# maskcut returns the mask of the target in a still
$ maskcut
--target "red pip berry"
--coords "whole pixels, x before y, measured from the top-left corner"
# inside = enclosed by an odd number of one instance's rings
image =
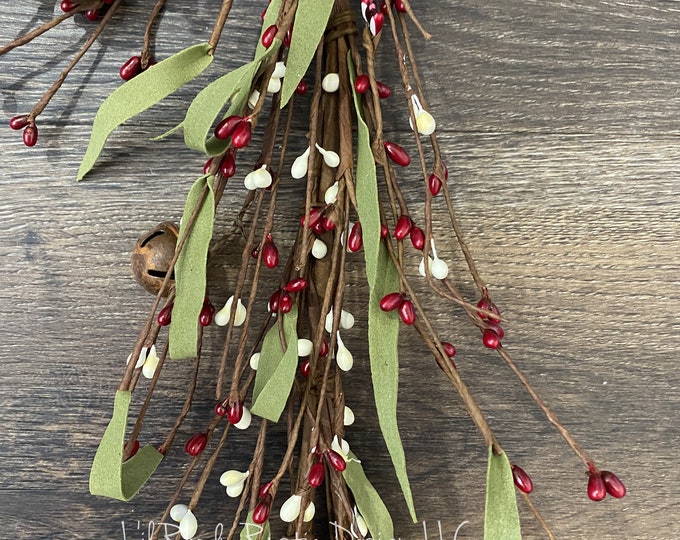
[[[331,231],[335,230],[336,226],[332,219],[331,218],[324,215],[321,219],[321,225],[324,231]]]
[[[326,458],[332,467],[337,471],[341,472],[346,469],[346,463],[344,458],[337,452],[329,448],[324,454]]]
[[[410,300],[404,300],[399,307],[399,313],[400,317],[405,324],[410,325],[414,324],[416,317],[416,313],[413,304]]]
[[[238,115],[230,115],[218,123],[215,129],[215,137],[221,140],[225,140],[232,136],[234,132],[237,125],[243,121],[243,117]]]
[[[440,192],[442,187],[442,182],[435,174],[431,174],[428,180],[428,188],[430,192],[433,196],[437,196]]]
[[[121,78],[125,81],[127,81],[133,78],[141,72],[141,56],[132,56],[120,67],[119,74]]]
[[[265,499],[269,497],[270,497],[270,491],[273,485],[271,481],[264,484],[259,488],[258,495],[260,499]]]
[[[253,523],[260,525],[266,522],[268,518],[270,511],[270,503],[266,501],[260,501],[255,507],[253,511],[252,517]]]
[[[212,324],[213,318],[215,311],[214,307],[207,297],[206,298],[202,308],[199,314],[199,324],[204,327],[210,326]]]
[[[393,142],[389,141],[385,141],[384,146],[387,156],[395,163],[400,166],[405,167],[410,164],[411,160],[409,155],[404,148],[397,144]]]
[[[354,84],[354,88],[356,93],[363,94],[369,90],[370,86],[370,82],[369,77],[365,74],[360,74],[356,79]]]
[[[67,13],[73,10],[77,7],[77,3],[74,2],[70,0],[63,0],[60,4],[60,8],[63,12]]]
[[[213,158],[211,156],[205,163],[203,167],[203,174],[208,174],[213,162]]]
[[[381,224],[380,236],[382,240],[383,239],[387,238],[389,235],[389,230],[387,226],[383,224]]]
[[[607,492],[605,482],[601,474],[599,473],[591,472],[589,478],[587,489],[587,493],[589,498],[594,501],[599,501],[603,500],[606,496]]]
[[[285,47],[290,47],[291,42],[292,40],[292,36],[293,28],[291,25],[284,36],[283,43]]]
[[[404,300],[403,294],[398,292],[392,292],[394,293],[389,293],[382,298],[380,302],[380,306],[381,310],[388,312],[396,309],[400,307]]]
[[[307,83],[303,80],[301,80],[298,84],[295,90],[295,93],[299,95],[304,95],[308,92],[308,87]]]
[[[445,353],[449,358],[453,358],[456,354],[457,352],[455,346],[449,342],[441,342],[443,348]]]
[[[610,495],[616,498],[623,498],[626,494],[627,491],[625,486],[618,476],[613,473],[609,471],[602,471],[601,473],[605,486],[606,492]]]
[[[237,124],[232,135],[232,146],[237,149],[245,148],[250,142],[252,137],[252,126],[250,120],[245,120]]]
[[[328,343],[324,337],[322,341],[321,347],[319,353],[319,357],[326,357],[329,351],[329,348]]]
[[[320,486],[324,480],[325,468],[323,462],[318,462],[311,467],[308,476],[308,482],[310,486],[315,488]]]
[[[133,444],[131,449],[129,449],[129,454],[127,458],[128,459],[132,458],[138,451],[140,447],[140,444],[138,440],[135,440]],[[127,441],[124,445],[124,450],[128,447],[128,443]]]
[[[403,0],[394,0],[394,6],[398,12],[402,13],[406,13],[407,11],[406,6]]]
[[[384,99],[389,98],[391,94],[391,90],[389,86],[379,81],[376,81],[377,88],[378,90],[378,94],[380,99]]]
[[[308,358],[305,358],[300,365],[300,372],[302,376],[306,379],[309,376],[311,368],[310,362]]]
[[[194,435],[188,439],[184,446],[185,452],[191,456],[197,456],[202,453],[206,446],[208,438],[206,433],[200,433]]]
[[[38,130],[36,124],[30,124],[25,127],[23,134],[23,142],[27,147],[31,147],[35,146],[38,140]]]
[[[353,226],[348,236],[348,240],[347,247],[350,252],[358,252],[362,248],[363,244],[362,230],[360,222],[356,222]]]
[[[98,9],[94,9],[92,10],[86,10],[85,15],[86,19],[92,22],[98,20],[99,16],[99,11]]]
[[[277,248],[272,239],[271,235],[268,235],[267,239],[264,244],[262,250],[262,260],[266,267],[272,269],[277,267],[279,262],[279,253]]]
[[[224,402],[219,402],[215,405],[214,410],[215,414],[219,416],[223,417],[227,415],[227,407],[226,407]]]
[[[20,130],[25,128],[29,124],[28,115],[20,115],[14,117],[9,121],[9,125],[11,129],[16,130]]]
[[[283,313],[288,313],[291,311],[293,303],[292,297],[285,291],[283,291],[280,296],[279,301],[279,310]]]
[[[270,312],[275,313],[277,312],[279,308],[279,304],[282,291],[278,288],[270,297],[269,304],[269,308]]]
[[[483,331],[482,337],[482,341],[485,347],[492,349],[498,349],[501,345],[501,339],[498,334],[490,329],[488,328]]]
[[[157,321],[160,326],[168,326],[171,322],[171,316],[173,304],[169,304],[160,310],[157,317]]]
[[[309,216],[309,225],[310,229],[314,229],[315,226],[319,224],[323,216],[323,208],[311,208]],[[304,227],[306,222],[305,221],[305,214],[300,219],[300,225]]]
[[[377,36],[381,31],[383,27],[384,23],[385,17],[383,13],[377,10],[369,20],[369,30],[373,36]]]
[[[397,240],[402,240],[408,236],[413,228],[414,224],[412,220],[409,215],[402,214],[398,219],[394,231],[394,235]]]
[[[278,32],[278,27],[275,25],[271,25],[263,32],[261,40],[262,45],[266,48],[269,48],[272,44]]]
[[[503,339],[505,335],[503,328],[500,325],[490,322],[488,323],[487,324],[487,329],[491,330],[498,335],[499,339]]]
[[[413,247],[418,250],[422,251],[425,245],[425,236],[424,232],[420,227],[414,226],[410,232],[410,237]]]
[[[296,278],[289,281],[284,287],[286,291],[295,293],[304,290],[307,286],[307,280],[304,278]]]
[[[232,424],[236,424],[242,419],[243,413],[243,402],[239,401],[234,402],[230,402],[227,407],[227,417],[228,421]]]
[[[518,466],[513,464],[512,469],[513,480],[516,487],[521,491],[528,494],[532,492],[534,487],[533,482],[530,477],[522,468]]]
[[[487,313],[478,312],[478,316],[483,320],[488,320],[494,323],[500,322],[500,311],[494,303],[490,301],[485,291],[485,295],[481,298],[477,304],[477,307],[485,311],[490,312],[497,316],[485,314]]]
[[[234,176],[236,171],[236,167],[235,156],[232,148],[227,153],[222,160],[220,164],[220,174],[225,178],[230,178]]]

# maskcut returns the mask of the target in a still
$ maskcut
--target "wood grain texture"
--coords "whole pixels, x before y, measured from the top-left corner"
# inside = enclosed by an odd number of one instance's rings
[[[453,309],[432,297],[429,307],[438,328],[457,344],[459,368],[512,459],[530,472],[537,486],[534,500],[560,539],[666,539],[680,537],[677,451],[680,374],[676,368],[680,338],[680,149],[677,144],[680,121],[680,9],[677,1],[507,1],[437,0],[412,3],[434,39],[426,44],[413,34],[431,108],[437,119],[456,207],[481,271],[508,320],[506,345],[547,402],[603,467],[619,472],[630,491],[623,501],[588,502],[583,469],[497,357],[480,347],[478,333]],[[112,26],[72,75],[40,119],[41,141],[28,151],[16,133],[1,128],[0,271],[0,434],[0,517],[7,537],[58,539],[124,538],[145,539],[145,524],[159,516],[186,461],[179,451],[171,453],[139,497],[129,504],[90,497],[87,491],[88,467],[108,418],[125,358],[150,301],[129,276],[128,255],[138,235],[161,220],[178,218],[191,180],[200,170],[203,158],[186,150],[178,137],[152,144],[146,141],[180,120],[182,107],[209,74],[114,134],[91,178],[77,185],[74,178],[100,100],[118,86],[117,67],[139,49],[149,1],[129,0]],[[440,538],[451,538],[464,520],[458,538],[481,538],[486,451],[453,391],[421,349],[413,332],[402,332],[400,420],[419,518],[427,524],[410,524],[374,417],[366,363],[358,361],[347,382],[347,399],[359,417],[349,439],[394,516],[401,539]],[[4,119],[30,109],[62,68],[91,25],[77,19],[0,59],[0,89]],[[209,37],[217,2],[169,2],[159,30],[159,58]],[[263,1],[237,1],[212,73],[237,67],[249,59]],[[179,408],[190,367],[176,364],[154,402],[147,431],[150,442],[166,430]],[[54,0],[0,3],[0,42],[6,42],[54,14]],[[214,481],[203,498],[198,515],[204,538],[212,538],[211,527],[229,520],[231,504]],[[474,293],[438,205],[439,255],[452,261],[452,274],[466,293]],[[365,329],[362,303],[367,296],[359,258],[353,258],[347,303]],[[393,99],[386,107],[390,138],[409,141],[402,102]],[[229,442],[223,468],[244,466],[253,441]],[[187,436],[202,425],[213,399],[200,396],[181,434]],[[220,228],[228,233],[241,190],[227,192]],[[543,538],[527,509],[520,505],[526,539]],[[213,328],[207,334],[207,353],[213,360],[223,333]],[[233,284],[236,269],[214,267],[212,277]],[[281,217],[283,239],[293,228],[294,209]],[[415,185],[408,193],[411,207],[420,212],[422,195]],[[394,69],[383,67],[379,77],[397,86]],[[388,46],[381,48],[381,66],[394,66]],[[238,237],[224,251],[227,261],[239,252]],[[272,449],[282,448],[283,432],[271,438]],[[355,359],[365,353],[357,332]],[[291,187],[290,200],[301,194]]]

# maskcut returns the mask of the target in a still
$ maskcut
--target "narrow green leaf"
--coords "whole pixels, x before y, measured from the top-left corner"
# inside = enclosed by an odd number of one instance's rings
[[[93,461],[90,474],[89,487],[91,494],[103,496],[125,501],[130,500],[148,480],[164,457],[151,444],[141,448],[134,456],[123,462],[123,452],[128,414],[131,398],[131,391],[116,391],[113,415],[103,436]]]
[[[287,349],[283,350],[280,339],[278,323],[273,325],[268,331],[264,339],[260,354],[260,358],[253,391],[253,404],[250,410],[255,414],[274,422],[278,421],[288,399],[297,367],[298,356],[297,351],[297,306],[293,306],[290,312],[282,315],[284,333]]]
[[[253,512],[251,510],[248,514],[244,527],[241,531],[240,536],[240,540],[256,540],[261,538],[266,540],[271,538],[269,521],[267,521],[263,524],[255,524],[252,520],[252,516]]]
[[[484,540],[521,540],[520,521],[517,506],[514,482],[510,463],[505,453],[497,455],[493,452],[493,447],[489,446],[489,451],[487,477],[484,534]]]
[[[214,207],[213,176],[206,175],[199,178],[192,187],[187,197],[178,238],[182,238],[193,213],[200,201],[205,189],[206,193],[194,223],[188,234],[175,266],[175,297],[169,333],[169,351],[172,359],[194,358],[197,354],[198,334],[198,319],[205,295],[206,281],[207,252],[212,235],[215,209]]]
[[[346,468],[342,474],[347,485],[352,492],[359,512],[364,519],[373,539],[394,539],[393,524],[390,514],[380,496],[368,479],[360,463],[354,454],[350,451]]]
[[[108,137],[118,126],[157,103],[197,76],[209,66],[214,57],[209,54],[210,44],[197,44],[177,53],[138,75],[115,90],[101,105],[96,115],[89,144],[77,175],[78,180],[82,179],[92,168],[103,148]]]
[[[275,40],[269,49],[263,50],[257,55],[254,60],[219,78],[208,85],[195,97],[188,109],[183,124],[185,144],[190,148],[212,156],[221,154],[227,147],[230,141],[217,139],[209,136],[217,119],[227,103],[231,100],[231,104],[224,117],[242,111],[249,97],[253,81],[259,73],[262,65],[269,57],[277,52],[281,44],[281,40]]]
[[[281,109],[287,104],[295,90],[307,71],[325,31],[335,0],[299,0],[294,25],[289,52],[286,62],[286,74],[283,80],[281,92]]]
[[[385,294],[399,290],[398,275],[385,248],[380,241],[380,218],[376,171],[368,128],[361,116],[361,98],[354,92],[355,106],[358,122],[356,181],[357,210],[362,227],[367,278],[369,285],[368,332],[370,365],[377,412],[382,434],[389,452],[412,519],[417,521],[406,465],[406,461],[397,423],[398,363],[398,345],[399,319],[392,313],[386,313],[379,308],[379,302]],[[348,64],[353,89],[356,76],[351,57],[348,53]]]

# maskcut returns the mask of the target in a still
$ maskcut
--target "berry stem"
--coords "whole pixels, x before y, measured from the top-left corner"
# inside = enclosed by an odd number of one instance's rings
[[[209,54],[214,55],[215,50],[219,41],[233,3],[233,0],[224,0],[214,26],[209,42],[211,49]]]
[[[576,454],[591,471],[594,466],[594,462],[581,446],[572,436],[565,426],[559,421],[557,417],[551,410],[537,393],[523,373],[517,366],[505,348],[501,345],[497,350],[498,353],[525,387],[532,398],[545,415],[548,420],[557,430]]]
[[[141,69],[144,70],[148,67],[152,57],[151,52],[151,48],[152,36],[154,25],[159,15],[165,4],[165,0],[157,0],[149,16],[146,26],[144,36],[143,47],[141,53]]]
[[[44,94],[34,107],[29,115],[29,121],[33,121],[40,115],[63,84],[69,74],[87,52],[105,28],[122,2],[122,0],[115,0],[91,35],[67,67],[63,70],[49,89]]]
[[[540,513],[538,509],[534,504],[529,494],[522,491],[520,491],[521,495],[535,518],[544,530],[550,540],[555,540],[555,537],[553,533],[548,524]]]
[[[16,48],[26,44],[63,22],[74,16],[76,14],[91,9],[93,4],[99,3],[97,2],[85,2],[73,10],[65,13],[63,13],[38,27],[20,36],[1,48],[0,49],[0,56]]]

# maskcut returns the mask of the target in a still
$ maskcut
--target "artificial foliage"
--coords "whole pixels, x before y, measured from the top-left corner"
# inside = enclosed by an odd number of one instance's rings
[[[368,321],[367,336],[372,389],[378,421],[403,497],[403,511],[416,521],[418,502],[413,498],[397,412],[399,380],[400,333],[416,332],[431,360],[426,368],[447,379],[479,432],[479,453],[488,453],[484,539],[505,540],[521,538],[517,501],[527,504],[549,538],[554,538],[531,498],[534,483],[501,444],[458,371],[452,337],[440,335],[431,321],[429,301],[417,293],[417,280],[425,280],[437,300],[463,312],[479,334],[479,346],[496,351],[572,449],[587,475],[584,490],[592,500],[625,496],[625,487],[615,474],[600,469],[535,391],[503,345],[505,320],[474,261],[457,220],[443,149],[437,138],[436,111],[430,110],[411,40],[430,39],[407,0],[273,0],[263,8],[259,41],[239,45],[253,49],[252,61],[224,74],[211,70],[233,0],[215,6],[214,28],[208,43],[197,43],[166,58],[153,59],[154,29],[166,3],[158,0],[151,9],[141,52],[121,61],[121,85],[100,104],[77,176],[106,182],[97,165],[111,134],[203,73],[210,79],[183,108],[184,120],[161,137],[183,137],[187,147],[206,156],[204,172],[192,179],[192,171],[182,171],[174,181],[188,194],[180,225],[164,224],[141,236],[132,258],[135,278],[154,296],[117,388],[111,420],[91,465],[90,493],[127,501],[154,482],[153,473],[169,452],[185,452],[187,467],[177,472],[177,490],[158,521],[175,520],[180,538],[189,539],[201,534],[198,510],[207,482],[219,482],[239,504],[224,538],[268,537],[272,529],[299,538],[316,538],[325,528],[315,510],[323,506],[325,519],[338,524],[342,538],[392,538],[398,536],[386,505],[362,467],[369,456],[357,456],[350,447],[355,412],[345,404],[344,380],[354,364],[355,319],[347,303],[346,273],[360,271],[370,292],[363,302]],[[31,111],[13,118],[9,127],[23,131],[23,143],[29,147],[39,143],[38,119],[73,68],[109,24],[116,24],[116,11],[125,0],[63,0],[58,17],[0,49],[2,55],[77,15],[92,21],[92,33],[65,70]],[[140,445],[155,389],[164,383],[164,366],[170,362],[189,362],[194,370],[180,414],[163,442]],[[385,139],[382,109],[384,99],[399,103],[409,120],[413,139],[407,143]],[[208,387],[200,387],[205,327],[223,326],[223,348]],[[213,238],[216,222],[235,217],[241,234],[241,256],[223,261]],[[248,469],[236,471],[224,449],[227,439],[241,438],[243,429],[258,433]],[[215,395],[215,409],[192,435],[180,441],[195,393]],[[298,203],[294,238],[281,234],[282,196],[293,185],[304,185],[304,196]],[[402,87],[391,89],[376,78],[376,50],[390,48]],[[452,275],[436,248],[454,237],[469,274]],[[309,112],[305,147],[292,145],[291,120],[302,110]],[[239,268],[233,283],[211,283],[207,276],[209,264]],[[272,449],[267,443],[268,432],[279,427],[287,432],[285,448]],[[424,212],[413,212],[403,194],[405,189],[421,191]],[[225,190],[242,192],[242,207],[223,208]],[[215,299],[227,288],[227,302],[214,307]],[[434,215],[439,215],[447,230],[436,230]],[[412,268],[410,251],[417,253],[420,268]],[[474,294],[459,284],[474,282]],[[404,147],[416,146],[413,156]]]

